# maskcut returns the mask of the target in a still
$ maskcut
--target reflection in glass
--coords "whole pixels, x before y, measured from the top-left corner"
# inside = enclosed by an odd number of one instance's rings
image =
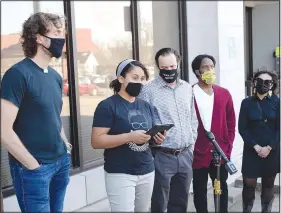
[[[126,15],[125,11],[130,4],[130,1],[97,1],[93,2],[87,1],[80,2],[74,1],[75,20],[76,30],[76,42],[79,86],[82,139],[83,153],[84,163],[86,163],[103,157],[103,150],[94,150],[91,146],[91,139],[92,121],[95,109],[99,102],[113,94],[109,87],[109,83],[115,78],[116,66],[124,59],[132,57],[132,38],[131,31],[126,31],[131,26],[125,26],[128,22],[129,17],[123,17]],[[64,91],[67,95],[67,90]]]
[[[154,56],[153,25],[152,5],[152,1],[140,1],[138,2],[139,12],[139,52],[140,60],[147,68],[149,72],[150,76],[150,81],[154,79],[155,75],[155,71]]]

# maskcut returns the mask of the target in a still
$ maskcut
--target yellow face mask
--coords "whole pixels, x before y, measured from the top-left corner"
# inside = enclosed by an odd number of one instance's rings
[[[213,84],[215,82],[216,78],[215,72],[213,70],[209,70],[205,72],[201,75],[201,78],[205,83],[211,85],[209,84]]]

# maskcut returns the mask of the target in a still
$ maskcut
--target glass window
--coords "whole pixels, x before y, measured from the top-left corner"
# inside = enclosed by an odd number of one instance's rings
[[[1,72],[1,79],[4,74],[10,67],[24,58],[24,56],[21,45],[19,41],[23,23],[32,13],[40,11],[45,12],[49,12],[64,15],[63,5],[63,1],[58,1],[54,2],[46,1],[42,2],[34,1],[5,1],[1,3]],[[1,180],[2,188],[12,185],[9,168],[8,157],[7,151],[3,147],[1,150]],[[67,136],[70,141],[70,136],[69,132],[70,126],[70,119],[69,100],[66,95],[63,99],[63,106],[62,115],[63,125]],[[51,65],[55,69],[60,73],[63,79],[67,79],[67,70],[66,59],[65,54],[62,58],[58,59],[53,59]],[[15,11],[16,8],[22,8],[18,11]],[[14,13],[18,14],[15,17]]]
[[[152,5],[152,1],[140,1],[139,3],[138,1],[139,15],[139,53],[140,61],[143,62],[148,69],[150,76],[150,80],[154,79],[155,75],[154,51],[153,30],[153,22]]]
[[[37,4],[37,10],[40,12],[53,13],[61,15],[64,15],[64,10],[63,1],[34,1],[34,4]]]
[[[109,87],[109,83],[115,78],[116,66],[124,59],[132,57],[132,37],[130,29],[130,20],[126,12],[130,5],[130,1],[98,1],[92,2],[88,1],[74,1],[75,20],[76,32],[76,45],[77,51],[76,53],[78,69],[79,90],[80,98],[80,106],[82,137],[83,157],[84,163],[99,159],[103,157],[103,150],[94,150],[91,145],[91,136],[93,116],[95,109],[99,102],[113,94]]]
[[[61,114],[62,124],[67,138],[68,138],[69,142],[71,142],[70,131],[70,113],[69,98],[66,94],[68,90],[68,81],[67,83],[68,75],[67,62],[66,51],[66,47],[65,45],[64,50],[62,55],[59,59],[53,58],[52,59],[50,66],[54,68],[61,76],[63,80],[63,106]],[[52,13],[57,14],[61,16],[64,16],[64,10],[63,1],[36,1],[35,4],[39,4],[37,6],[39,11],[42,12]]]
[[[179,31],[178,8],[178,1],[138,1],[138,18],[139,22],[138,26],[139,34],[139,51],[140,61],[144,63],[148,69],[150,74],[150,80],[153,80],[158,73],[158,69],[156,68],[154,59],[157,51],[162,48],[167,47],[171,47],[175,49],[179,52]]]
[[[21,46],[19,42],[21,29],[22,28],[23,20],[26,20],[34,11],[33,2],[29,1],[23,2],[25,1],[2,1],[1,4],[1,81],[5,72],[14,64],[18,62],[24,58]],[[12,185],[8,160],[8,152],[1,146],[1,184],[2,188]],[[21,10],[16,12],[14,8],[21,8]],[[14,14],[18,14],[15,16]]]

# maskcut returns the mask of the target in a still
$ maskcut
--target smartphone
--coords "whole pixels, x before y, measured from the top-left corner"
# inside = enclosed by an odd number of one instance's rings
[[[151,136],[153,136],[157,134],[159,132],[163,134],[165,130],[167,131],[173,127],[174,127],[174,124],[163,124],[159,125],[156,125],[154,126],[148,131],[145,133]]]

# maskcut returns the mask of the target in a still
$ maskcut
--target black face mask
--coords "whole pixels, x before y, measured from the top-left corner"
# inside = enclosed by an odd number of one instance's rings
[[[134,97],[138,96],[141,91],[141,90],[143,86],[143,84],[141,83],[135,83],[129,82],[126,88],[125,87],[125,91],[131,96]]]
[[[171,70],[161,69],[159,74],[165,82],[170,83],[172,83],[177,79],[178,75],[178,70],[176,69]]]
[[[271,88],[271,81],[267,80],[263,81],[262,79],[257,79],[255,88],[257,93],[258,93],[262,95],[269,92]]]
[[[256,92],[262,95],[268,93],[270,90],[270,86],[263,84],[257,83],[255,89],[256,87]]]
[[[51,47],[47,48],[43,45],[42,46],[48,50],[52,55],[53,57],[58,58],[62,55],[62,51],[65,43],[65,39],[61,38],[53,38],[43,35],[45,37],[50,39],[51,41],[50,46]]]

